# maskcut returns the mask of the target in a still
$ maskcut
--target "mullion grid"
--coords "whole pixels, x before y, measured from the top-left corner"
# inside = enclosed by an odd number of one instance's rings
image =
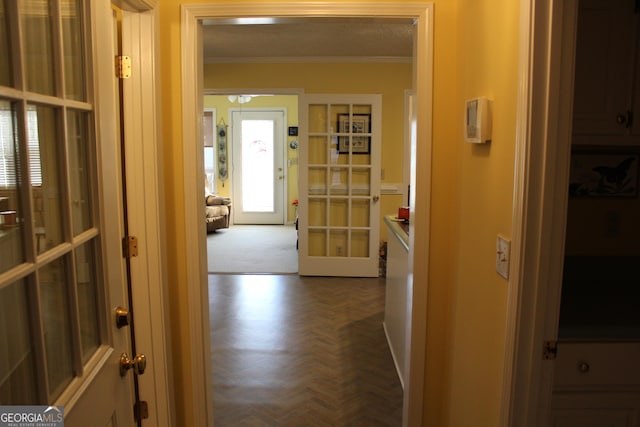
[[[6,91],[11,95],[11,101],[15,107],[15,113],[19,158],[19,198],[24,214],[22,239],[26,262],[34,267],[20,269],[19,275],[10,278],[11,281],[24,279],[28,297],[31,326],[30,332],[34,346],[34,359],[37,385],[36,395],[40,404],[50,403],[48,370],[56,368],[47,366],[45,348],[39,272],[41,267],[55,259],[63,259],[66,273],[61,284],[68,302],[71,327],[71,347],[73,372],[75,376],[83,375],[80,324],[77,290],[75,284],[77,282],[73,240],[70,190],[67,107],[63,60],[61,5],[59,0],[53,0],[50,6],[52,25],[55,97],[27,92],[25,86],[24,43],[22,23],[20,19],[17,2],[8,2],[7,12],[11,17],[10,34],[12,49],[12,76],[15,89]],[[57,124],[58,158],[61,168],[58,172],[61,202],[61,214],[63,218],[63,240],[71,244],[68,249],[54,258],[46,257],[39,263],[35,236],[33,194],[29,164],[27,106],[29,102],[54,108]],[[68,104],[76,104],[81,111],[92,111],[91,106],[86,103],[72,101]],[[86,19],[83,19],[83,30],[86,34]],[[95,150],[91,149],[91,157],[94,157]],[[95,160],[91,160],[91,166],[95,167]]]

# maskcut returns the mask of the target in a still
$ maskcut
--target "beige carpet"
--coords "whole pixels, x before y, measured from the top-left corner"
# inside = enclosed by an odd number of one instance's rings
[[[232,225],[227,229],[220,229],[207,235],[207,256],[209,273],[298,273],[298,254],[296,248],[297,233],[294,225]]]

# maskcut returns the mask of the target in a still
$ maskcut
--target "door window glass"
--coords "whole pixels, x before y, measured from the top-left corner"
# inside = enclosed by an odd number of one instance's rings
[[[22,34],[26,84],[27,90],[48,95],[55,95],[52,25],[52,19],[51,15],[52,5],[50,1],[44,0],[19,0],[20,21]]]
[[[54,400],[73,377],[72,367],[71,330],[69,311],[69,292],[67,286],[67,269],[63,258],[54,261],[40,269],[39,280],[40,303],[47,367],[47,375],[50,400]]]
[[[91,192],[89,152],[90,143],[88,129],[89,113],[73,110],[67,110],[67,135],[69,154],[69,169],[71,189],[71,202],[73,226],[74,235],[78,235],[93,226],[91,205],[92,207]]]
[[[30,116],[28,131],[29,146],[38,146],[40,162],[29,161],[35,221],[35,233],[38,239],[37,252],[42,253],[63,242],[62,191],[61,184],[60,169],[63,165],[60,156],[60,131],[57,111],[52,107],[39,105],[29,107],[36,110],[35,116]]]
[[[84,46],[82,34],[82,2],[77,0],[64,0],[61,4],[62,10],[61,12],[63,44],[65,87],[66,98],[78,100],[85,100],[85,85],[84,58]]]
[[[95,242],[91,241],[77,249],[75,253],[76,285],[80,323],[80,328],[82,348],[82,354],[84,363],[94,353],[100,343],[99,328],[98,283],[96,271],[96,264],[95,251],[93,246]]]
[[[275,211],[274,197],[274,122],[270,120],[242,120],[242,189],[243,199],[242,204],[244,212],[271,212]]]
[[[36,385],[33,342],[30,333],[30,317],[29,319],[27,288],[24,280],[19,280],[0,289],[0,340],[3,344],[0,348],[0,405],[17,405],[36,401]]]
[[[8,15],[6,9],[6,0],[0,0],[0,85],[5,86],[11,86],[12,80],[11,64],[9,59],[11,54],[9,35],[9,24]]]
[[[0,100],[0,248],[2,255],[0,259],[0,274],[18,265],[24,261],[23,242],[23,214],[21,206],[21,180],[18,174],[20,160],[17,135],[16,131],[17,121],[15,104],[5,100]]]

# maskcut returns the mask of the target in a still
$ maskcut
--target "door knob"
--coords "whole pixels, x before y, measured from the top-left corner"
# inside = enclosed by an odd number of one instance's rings
[[[143,354],[139,354],[132,359],[129,359],[128,353],[122,353],[120,357],[120,375],[124,377],[129,369],[133,369],[136,375],[142,375],[146,368],[146,356]]]
[[[373,197],[373,201],[376,202],[378,202],[380,198],[378,195],[374,195]]]

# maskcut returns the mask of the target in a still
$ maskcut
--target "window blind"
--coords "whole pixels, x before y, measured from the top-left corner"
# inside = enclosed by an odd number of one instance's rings
[[[19,155],[17,151],[16,124],[16,117],[9,103],[7,102],[0,102],[0,187],[9,188],[16,188],[18,183],[19,175]],[[33,186],[42,186],[42,173],[39,142],[38,135],[38,120],[36,107],[29,105],[27,113],[27,123],[28,135],[27,145],[31,182]]]

